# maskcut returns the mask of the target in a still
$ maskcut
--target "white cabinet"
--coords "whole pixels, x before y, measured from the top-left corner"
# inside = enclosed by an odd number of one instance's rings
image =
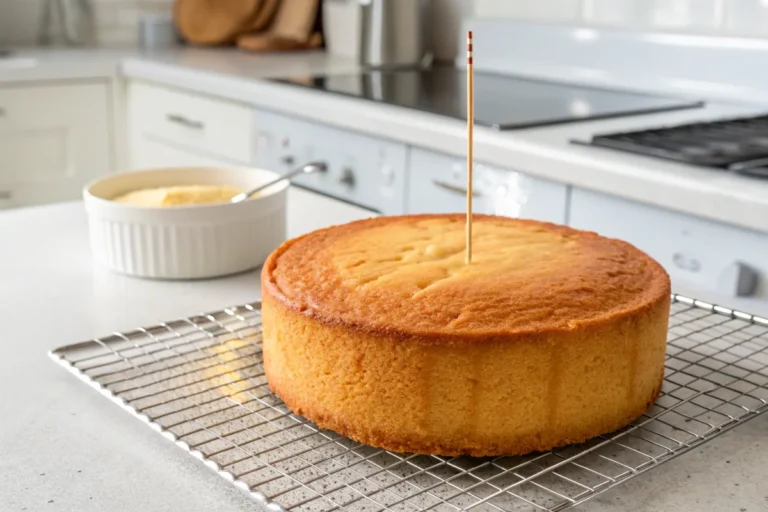
[[[669,273],[673,283],[673,291],[748,312],[768,316],[768,235],[614,197],[581,189],[574,189],[571,197],[570,224],[576,228],[592,230],[606,236],[625,240],[646,252],[662,264]]]
[[[155,140],[139,137],[132,142],[130,158],[132,167],[139,169],[145,169],[163,167],[194,166],[232,166],[232,163],[207,155],[203,155],[187,150],[174,147]]]
[[[0,86],[0,208],[79,199],[84,184],[111,171],[113,163],[113,146],[108,85],[101,83]]]
[[[541,220],[563,224],[566,220],[567,197],[568,191],[565,185],[529,176],[520,172],[492,167],[476,163],[473,175],[473,212]],[[466,211],[466,190],[467,176],[465,159],[412,147],[410,158],[407,207],[407,213],[449,213]]]
[[[169,166],[194,164],[219,163],[227,165],[248,165],[253,161],[252,146],[252,114],[249,106],[238,103],[142,82],[132,82],[128,84],[127,99],[127,109],[130,156],[131,166],[135,168],[152,166],[157,161]]]

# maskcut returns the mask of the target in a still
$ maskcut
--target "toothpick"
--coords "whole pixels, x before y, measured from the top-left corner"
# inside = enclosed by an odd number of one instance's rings
[[[473,51],[473,44],[472,31],[468,31],[467,34],[467,145],[467,166],[466,221],[466,250],[465,263],[470,264],[472,260],[472,210],[473,188],[473,140],[474,106],[473,61],[472,55]]]

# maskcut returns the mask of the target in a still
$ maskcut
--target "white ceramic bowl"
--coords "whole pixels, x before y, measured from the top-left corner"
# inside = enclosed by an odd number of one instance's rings
[[[285,240],[287,180],[264,191],[258,196],[242,202],[168,207],[143,207],[114,202],[112,198],[138,189],[190,185],[228,185],[246,190],[275,179],[278,175],[270,171],[248,168],[185,167],[156,169],[118,173],[91,183],[84,190],[83,195],[88,216],[91,247],[94,260],[115,272],[147,278],[178,279],[208,278],[241,272],[258,267],[275,248]]]

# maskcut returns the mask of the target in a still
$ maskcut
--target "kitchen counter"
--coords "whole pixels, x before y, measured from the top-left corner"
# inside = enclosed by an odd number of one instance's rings
[[[148,281],[116,275],[92,265],[88,248],[86,217],[81,202],[13,210],[0,214],[0,239],[11,245],[13,250],[0,251],[0,451],[0,502],[4,511],[37,510],[121,511],[234,511],[257,510],[255,503],[196,460],[69,374],[46,356],[55,347],[119,331],[260,299],[258,271],[222,279],[188,282]],[[768,509],[768,491],[764,483],[768,468],[768,415],[763,415],[711,442],[575,509],[587,512],[617,512],[709,510],[718,511],[755,511]]]
[[[66,48],[28,48],[12,49],[9,57],[0,57],[0,86],[6,83],[52,80],[90,79],[107,80],[119,77],[120,68],[119,64],[124,57],[138,53],[134,49]]]
[[[763,232],[768,233],[768,181],[734,175],[626,153],[570,144],[572,138],[587,140],[591,134],[751,114],[768,110],[768,106],[708,104],[703,108],[568,124],[524,130],[498,131],[483,127],[475,128],[475,158],[479,162],[517,170],[533,175]],[[450,154],[464,155],[467,130],[463,121],[426,113],[264,80],[270,77],[298,77],[321,73],[348,73],[359,69],[354,62],[313,52],[283,56],[252,56],[229,51],[183,49],[148,55],[127,57],[122,64],[123,74],[131,78],[150,81],[244,102],[260,107]]]
[[[4,68],[0,59],[0,82],[49,79],[130,77],[230,99],[320,122],[459,156],[465,151],[465,122],[455,119],[263,80],[272,77],[295,77],[356,72],[360,68],[354,61],[316,51],[255,55],[233,50],[181,48],[147,53],[134,50],[19,50],[14,56],[36,62],[33,66]],[[768,233],[768,181],[734,175],[626,153],[570,144],[571,139],[586,140],[593,134],[749,114],[768,109],[762,106],[708,104],[704,108],[567,124],[523,130],[498,131],[478,126],[475,131],[475,157],[479,162],[517,170],[536,176],[718,221]]]

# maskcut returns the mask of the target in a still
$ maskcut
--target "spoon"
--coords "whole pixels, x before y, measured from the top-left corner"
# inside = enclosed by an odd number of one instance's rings
[[[238,203],[246,200],[254,194],[272,186],[284,180],[289,180],[295,176],[302,174],[310,174],[317,171],[322,172],[327,171],[327,164],[324,162],[312,162],[305,165],[283,175],[265,184],[259,186],[248,191],[239,194],[233,197],[230,201],[232,203]]]

